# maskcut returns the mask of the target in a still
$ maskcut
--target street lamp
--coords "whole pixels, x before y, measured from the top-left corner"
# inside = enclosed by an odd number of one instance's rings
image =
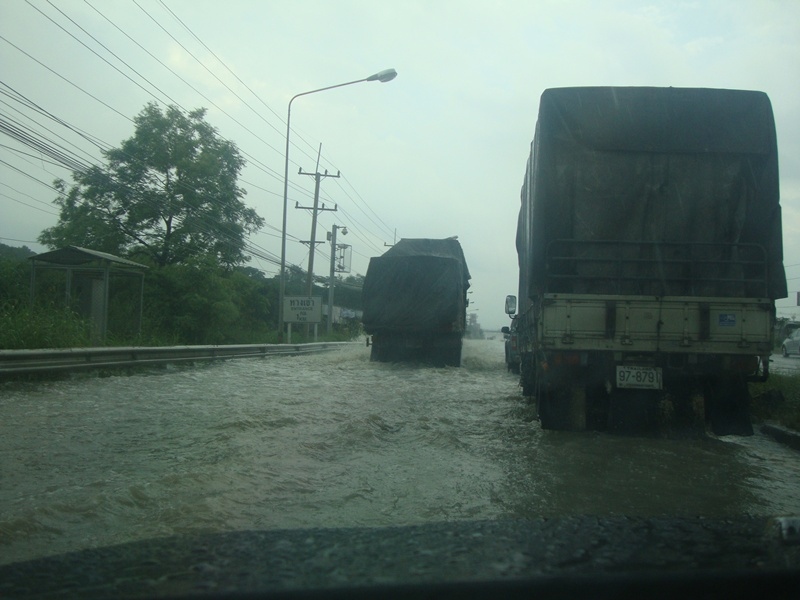
[[[279,342],[283,342],[284,312],[285,280],[286,250],[287,222],[288,188],[289,150],[291,104],[298,97],[358,83],[369,81],[379,81],[383,83],[390,81],[396,77],[397,73],[395,69],[386,69],[365,78],[321,88],[297,94],[291,98],[288,104],[286,126],[285,167],[284,178],[283,213],[281,243],[281,257],[279,281],[279,297],[278,318]]]

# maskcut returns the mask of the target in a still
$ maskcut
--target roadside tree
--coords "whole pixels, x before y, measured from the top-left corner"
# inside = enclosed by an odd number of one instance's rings
[[[152,263],[161,267],[205,258],[228,269],[246,262],[246,236],[262,227],[265,221],[242,201],[245,191],[237,185],[238,176],[245,163],[234,143],[220,137],[215,129],[204,120],[206,109],[197,109],[187,114],[173,106],[162,109],[155,104],[148,104],[135,119],[135,134],[117,148],[102,152],[108,164],[73,173],[74,183],[71,187],[61,179],[55,183],[61,194],[54,202],[60,209],[59,223],[41,233],[39,241],[51,248],[76,245],[125,256],[147,256]]]

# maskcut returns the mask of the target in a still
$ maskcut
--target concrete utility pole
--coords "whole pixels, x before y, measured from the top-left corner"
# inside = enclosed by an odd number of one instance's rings
[[[337,252],[337,231],[340,227],[334,224],[329,237],[331,244],[329,281],[328,300],[328,318],[326,328],[326,333],[330,334],[332,330],[334,299],[334,292]],[[342,227],[342,234],[347,235],[347,227]]]
[[[319,192],[321,179],[325,177],[340,177],[340,171],[335,175],[329,175],[326,169],[324,173],[317,172],[313,173],[304,172],[301,168],[298,174],[314,176],[315,180],[315,190],[313,207],[305,207],[301,206],[297,202],[295,208],[312,210],[312,220],[311,237],[309,242],[310,248],[307,285],[307,295],[311,297],[313,290],[313,278],[314,260],[316,244],[316,236],[317,216],[319,212],[326,211],[337,211],[339,206],[335,204],[333,208],[327,208],[324,204],[319,208]]]

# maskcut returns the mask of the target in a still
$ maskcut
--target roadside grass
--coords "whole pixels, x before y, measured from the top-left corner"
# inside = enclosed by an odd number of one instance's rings
[[[0,349],[29,349],[74,348],[97,346],[147,346],[151,347],[184,345],[191,344],[187,339],[181,339],[174,330],[165,332],[148,326],[150,322],[145,322],[142,333],[132,335],[108,330],[104,344],[91,336],[92,324],[69,310],[49,306],[33,307],[6,302],[0,304]],[[204,344],[274,344],[279,342],[278,331],[265,323],[245,328],[234,322],[219,332],[219,341]],[[296,327],[292,335],[292,343],[352,341],[358,338],[361,333],[360,328],[350,323],[345,325],[336,325],[330,334],[326,334],[324,326],[320,327],[315,341],[312,331],[307,334],[304,327]]]
[[[771,374],[766,383],[750,383],[750,394],[752,398],[751,407],[751,414],[754,420],[759,422],[768,421],[773,422],[794,430],[800,431],[800,376],[780,374]]]
[[[0,306],[0,349],[32,349],[77,347],[91,345],[91,327],[88,323],[67,309],[55,309],[48,307],[17,307],[10,304]]]

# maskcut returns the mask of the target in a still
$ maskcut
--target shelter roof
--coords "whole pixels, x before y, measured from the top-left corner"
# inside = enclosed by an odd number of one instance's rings
[[[107,253],[84,248],[76,246],[69,246],[30,257],[30,260],[54,264],[72,266],[80,266],[87,265],[87,263],[98,262],[104,263],[108,266],[117,266],[123,268],[139,268],[144,269],[148,268],[147,266]]]

